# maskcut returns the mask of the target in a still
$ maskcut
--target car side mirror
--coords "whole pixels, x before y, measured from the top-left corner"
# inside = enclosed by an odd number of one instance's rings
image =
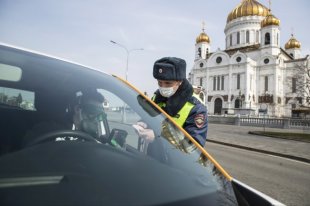
[[[143,97],[144,96],[138,95],[137,98],[139,104],[147,113],[153,117],[154,117],[160,114],[161,112],[154,106]]]

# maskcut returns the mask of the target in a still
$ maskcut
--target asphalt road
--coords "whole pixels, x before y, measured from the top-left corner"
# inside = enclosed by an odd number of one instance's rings
[[[209,124],[208,136],[208,140],[211,140],[219,142],[228,143],[229,145],[233,145],[242,146],[248,148],[253,148],[257,150],[267,151],[284,155],[293,157],[297,157],[303,159],[310,164],[310,143],[303,142],[284,139],[279,138],[275,138],[257,135],[248,134],[249,131],[262,131],[263,128],[258,127],[240,126],[220,124]],[[266,128],[266,131],[283,132],[283,133],[287,132],[292,133],[292,132],[303,133],[310,132],[310,131],[291,129]]]
[[[303,206],[310,205],[310,164],[280,157],[273,156],[265,154],[221,145],[208,142],[206,147],[208,152],[215,157],[216,160],[228,171],[231,176],[266,194],[283,203],[289,206]]]

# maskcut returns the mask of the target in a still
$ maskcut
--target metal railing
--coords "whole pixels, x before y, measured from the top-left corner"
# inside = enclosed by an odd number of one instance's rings
[[[263,118],[249,117],[235,117],[215,116],[209,116],[209,122],[211,123],[224,124],[230,124],[244,126],[265,127],[273,128],[298,129],[310,130],[310,119],[305,119],[283,118],[267,118],[261,117]]]

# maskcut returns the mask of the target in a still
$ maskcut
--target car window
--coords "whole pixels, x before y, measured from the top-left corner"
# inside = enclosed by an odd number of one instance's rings
[[[22,71],[19,67],[14,66],[6,64],[4,64],[0,63],[0,80],[13,81],[19,81],[21,79]]]
[[[125,130],[127,134],[126,140],[126,144],[127,144],[137,149],[138,147],[138,138],[132,125],[137,123],[141,118],[133,109],[117,96],[114,94],[104,89],[98,89],[98,93],[99,92],[104,96],[105,100],[103,104],[103,106],[107,115],[107,118],[109,125],[110,130],[114,129]]]
[[[36,109],[34,105],[35,97],[35,96],[34,92],[18,89],[9,88],[5,87],[0,87],[0,106],[3,107],[9,107],[13,109],[19,109],[30,110],[35,111]]]

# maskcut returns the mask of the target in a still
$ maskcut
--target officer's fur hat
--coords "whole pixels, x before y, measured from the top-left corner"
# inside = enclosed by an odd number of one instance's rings
[[[186,64],[185,60],[179,58],[173,57],[165,57],[158,60],[154,63],[153,71],[153,75],[155,79],[162,80],[175,80],[180,81],[184,79],[186,79]]]

